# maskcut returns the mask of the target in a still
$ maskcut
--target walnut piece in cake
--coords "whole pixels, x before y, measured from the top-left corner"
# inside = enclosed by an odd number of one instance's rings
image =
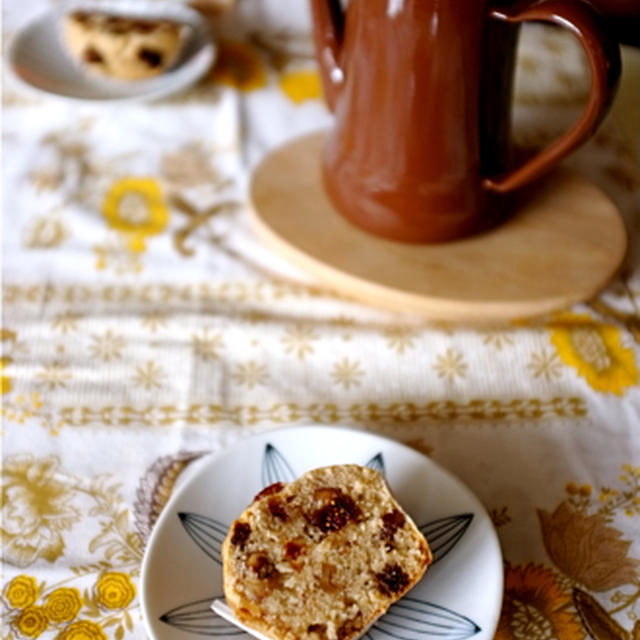
[[[74,59],[90,72],[122,80],[137,80],[155,76],[169,69],[177,60],[190,27],[170,20],[121,16],[83,10],[67,14],[64,19],[63,30],[64,43]]]
[[[293,482],[274,484],[259,493],[251,504],[232,525],[222,548],[225,598],[236,616],[241,622],[275,640],[352,640],[358,637],[397,600],[419,581],[432,559],[427,541],[392,495],[383,477],[373,469],[350,464],[324,467],[307,472]]]

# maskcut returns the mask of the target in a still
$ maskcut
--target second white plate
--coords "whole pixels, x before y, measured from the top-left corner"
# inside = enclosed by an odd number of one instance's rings
[[[34,90],[66,98],[89,101],[133,101],[157,99],[186,88],[202,77],[212,65],[216,54],[216,47],[205,21],[197,11],[178,3],[158,2],[147,0],[94,0],[88,6],[86,2],[75,2],[62,9],[54,9],[40,16],[21,29],[11,41],[7,58],[14,77],[24,85]],[[138,81],[117,81],[90,75],[71,59],[63,47],[60,35],[60,23],[63,13],[73,8],[90,6],[92,10],[111,11],[120,15],[170,19],[187,25],[192,29],[179,59],[172,69],[156,77]]]
[[[176,640],[203,637],[249,636],[217,615],[209,608],[214,598],[223,596],[220,548],[230,525],[262,488],[276,481],[291,481],[306,470],[330,464],[353,463],[372,466],[384,474],[397,498],[429,540],[435,559],[422,581],[375,623],[365,636],[368,640],[493,639],[502,603],[503,563],[497,536],[491,522],[480,502],[461,482],[420,453],[394,441],[368,433],[333,427],[306,426],[279,430],[248,438],[203,460],[200,467],[166,505],[150,537],[142,567],[141,597],[147,632],[155,640]]]

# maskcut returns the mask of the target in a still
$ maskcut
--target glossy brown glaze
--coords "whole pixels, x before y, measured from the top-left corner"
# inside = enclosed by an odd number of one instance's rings
[[[315,41],[328,103],[335,113],[335,124],[325,147],[323,167],[325,187],[336,208],[356,225],[384,237],[409,242],[434,242],[459,238],[496,222],[488,216],[500,211],[503,196],[495,196],[533,180],[590,135],[606,111],[612,97],[619,72],[619,52],[600,27],[597,15],[579,0],[541,0],[509,5],[509,9],[492,9],[482,0],[351,0],[344,16],[338,0],[312,0]],[[580,121],[557,143],[513,172],[506,172],[511,85],[518,22],[528,19],[553,21],[573,30],[586,48],[594,75],[589,103]]]
[[[640,47],[640,0],[594,0],[594,4],[604,13],[607,19],[612,35],[618,39],[621,43]]]

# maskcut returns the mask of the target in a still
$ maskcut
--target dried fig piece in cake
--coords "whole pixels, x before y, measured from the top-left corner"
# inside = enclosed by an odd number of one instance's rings
[[[123,80],[138,80],[158,75],[171,67],[177,59],[189,30],[186,25],[163,19],[120,16],[86,9],[74,11],[64,16],[63,25],[63,41],[70,55],[89,72]]]
[[[228,604],[241,622],[275,640],[352,640],[358,637],[397,600],[419,581],[432,559],[428,544],[409,516],[396,501],[382,476],[372,469],[353,464],[324,467],[307,472],[292,483],[278,483],[263,490],[232,525],[222,548],[225,596]]]

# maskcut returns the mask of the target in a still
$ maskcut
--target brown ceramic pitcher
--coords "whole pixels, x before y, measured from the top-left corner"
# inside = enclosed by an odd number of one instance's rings
[[[620,53],[617,43],[608,37],[603,17],[585,0],[530,0],[493,7],[489,0],[350,0],[345,12],[339,0],[311,0],[315,43],[328,105],[335,112],[335,124],[324,147],[323,172],[326,191],[338,211],[357,226],[384,237],[407,242],[437,242],[459,238],[492,224],[505,194],[534,180],[589,137],[598,126],[612,101],[620,71]],[[573,32],[585,48],[592,76],[589,99],[579,121],[555,142],[517,168],[508,168],[509,131],[512,82],[518,23],[531,20],[552,22]]]

